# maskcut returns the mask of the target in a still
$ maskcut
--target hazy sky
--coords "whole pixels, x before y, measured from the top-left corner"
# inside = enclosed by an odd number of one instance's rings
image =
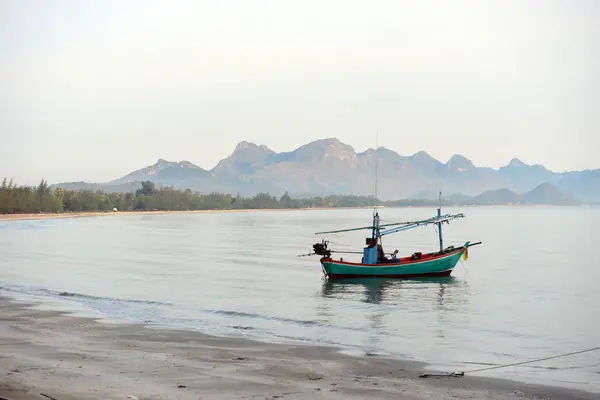
[[[422,149],[444,162],[454,153],[461,153],[479,166],[501,167],[516,156],[528,164],[540,163],[555,171],[600,167],[600,1],[505,1],[308,1],[198,1],[58,1],[0,0],[0,177],[9,175],[21,183],[37,183],[42,176],[51,181],[108,181],[161,159],[191,161],[207,169],[231,153],[238,141],[247,140],[284,152],[318,138],[336,137],[360,151],[375,146],[378,127],[380,144],[408,156]]]

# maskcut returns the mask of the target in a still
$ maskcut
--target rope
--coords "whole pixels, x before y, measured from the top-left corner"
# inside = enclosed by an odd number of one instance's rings
[[[504,365],[489,367],[468,371],[465,373],[470,373],[501,368],[506,367],[526,364],[536,362],[549,360],[568,356],[573,355],[580,354],[593,351],[600,350],[600,346],[594,348],[588,349],[560,355],[547,357],[533,360]]]
[[[564,354],[542,358],[526,361],[509,364],[500,365],[472,370],[464,372],[460,371],[444,374],[422,374],[418,377],[424,378],[429,377],[461,377],[465,375],[465,373],[471,373],[502,368],[520,365],[542,361],[550,360],[583,353],[600,350],[600,346],[592,348]]]

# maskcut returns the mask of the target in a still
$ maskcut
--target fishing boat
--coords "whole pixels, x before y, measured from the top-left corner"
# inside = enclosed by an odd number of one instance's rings
[[[362,252],[337,251],[328,248],[329,241],[324,239],[313,245],[313,252],[305,255],[321,255],[320,262],[325,276],[330,279],[341,278],[363,278],[367,277],[386,278],[405,278],[449,276],[461,258],[468,259],[468,248],[482,243],[480,242],[472,243],[468,241],[461,245],[444,247],[442,231],[442,224],[447,224],[452,220],[466,217],[462,213],[441,215],[441,192],[440,201],[436,216],[427,219],[411,221],[381,224],[378,209],[374,207],[372,224],[368,226],[328,231],[315,233],[319,235],[334,234],[362,230],[371,230],[371,235],[366,240],[366,244]],[[439,237],[439,250],[432,252],[416,252],[409,256],[399,257],[397,249],[387,257],[383,249],[382,237],[391,234],[429,225],[436,225]],[[346,254],[363,254],[360,262],[345,261],[342,256],[337,259],[333,257],[333,253]]]

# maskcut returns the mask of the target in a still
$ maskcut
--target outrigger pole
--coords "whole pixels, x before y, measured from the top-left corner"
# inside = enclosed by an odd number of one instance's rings
[[[377,227],[381,231],[379,235],[382,236],[414,228],[431,224],[441,224],[457,218],[463,218],[465,217],[463,213],[459,213],[457,214],[449,214],[437,216],[428,219],[411,221],[393,223],[383,224],[378,224],[378,218],[375,222]],[[374,228],[375,224],[374,225],[345,229],[317,232],[314,234],[316,235],[330,234],[362,230],[370,230]]]

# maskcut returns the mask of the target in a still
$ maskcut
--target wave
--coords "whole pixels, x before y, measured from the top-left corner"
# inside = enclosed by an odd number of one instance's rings
[[[179,305],[153,300],[128,299],[71,292],[38,287],[7,284],[0,282],[0,291],[17,294],[42,297],[76,302],[110,317],[123,318],[138,322],[147,322],[152,321],[168,325],[184,325],[189,327],[216,324],[204,318],[178,318],[169,318],[170,311],[157,309],[153,307],[172,307],[179,308]],[[273,327],[269,328],[261,327],[259,323],[250,321],[268,321],[274,323],[280,323],[309,328],[323,328],[343,331],[364,332],[369,331],[365,327],[345,326],[314,320],[308,320],[256,313],[223,309],[197,308],[189,309],[190,314],[211,315],[227,317],[236,321],[217,323],[214,330],[219,331],[227,327],[232,328],[237,331],[247,331],[260,335],[277,337],[277,328]],[[245,323],[241,323],[240,319],[247,319]],[[162,315],[158,318],[157,313]]]
[[[237,330],[256,330],[256,328],[250,326],[246,326],[235,325],[233,326],[230,327]]]
[[[0,287],[0,291],[4,290],[8,292],[28,295],[58,298],[72,298],[76,300],[89,300],[119,303],[146,304],[151,305],[171,305],[170,303],[148,300],[125,299],[101,296],[97,296],[77,293],[64,291],[57,291],[51,289],[27,286],[13,285],[8,285],[2,284]]]
[[[129,303],[149,304],[154,305],[171,305],[170,303],[155,301],[147,300],[125,299],[97,296],[76,293],[68,292],[60,292],[50,291],[54,294],[58,293],[59,296],[64,297],[72,297],[84,299],[101,300]]]
[[[282,317],[273,316],[254,313],[244,312],[229,310],[207,309],[197,310],[198,311],[213,314],[236,317],[242,317],[254,319],[259,319],[278,322],[290,323],[308,327],[315,327],[336,328],[354,331],[365,331],[365,329],[363,328],[347,326],[337,326],[333,324],[320,322],[315,320],[305,320]]]
[[[53,227],[59,224],[71,223],[65,219],[53,219],[31,220],[25,219],[23,220],[16,220],[0,221],[0,230],[39,230]]]

